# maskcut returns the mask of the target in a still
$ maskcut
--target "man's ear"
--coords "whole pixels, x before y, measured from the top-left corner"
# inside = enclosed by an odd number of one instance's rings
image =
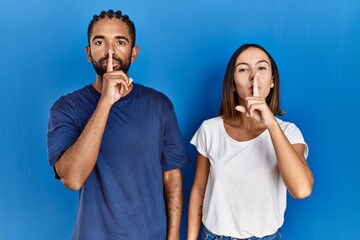
[[[140,50],[139,47],[140,46],[135,46],[132,48],[131,57],[131,62],[134,62],[136,59]]]
[[[89,45],[88,44],[85,48],[85,53],[86,51],[87,58],[90,63],[92,62],[91,50]]]

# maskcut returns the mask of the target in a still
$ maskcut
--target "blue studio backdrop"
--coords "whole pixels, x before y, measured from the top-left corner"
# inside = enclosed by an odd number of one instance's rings
[[[47,161],[46,134],[49,108],[58,97],[95,81],[94,69],[87,61],[84,48],[87,43],[86,33],[88,24],[94,14],[102,10],[119,9],[130,16],[137,28],[137,43],[140,47],[140,53],[136,62],[131,66],[130,75],[135,81],[162,91],[173,101],[182,133],[192,160],[191,164],[183,169],[184,181],[184,208],[181,232],[181,240],[186,238],[187,213],[188,201],[196,163],[196,150],[188,143],[203,120],[216,116],[219,104],[222,79],[228,60],[237,47],[244,43],[257,43],[265,47],[277,61],[281,77],[281,94],[282,106],[288,113],[282,118],[296,123],[301,129],[310,149],[308,162],[314,173],[315,181],[312,195],[306,200],[294,200],[289,196],[283,231],[283,239],[360,239],[360,160],[358,149],[360,132],[358,124],[360,77],[360,0],[309,0],[299,1],[277,0],[185,0],[181,1],[143,0],[122,1],[109,0],[45,1],[0,0],[0,63],[1,73],[0,90],[0,239],[60,240],[69,239],[74,225],[79,192],[69,190],[56,180]]]

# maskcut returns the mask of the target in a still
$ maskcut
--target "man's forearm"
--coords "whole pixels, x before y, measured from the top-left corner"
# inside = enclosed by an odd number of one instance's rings
[[[56,163],[56,170],[65,186],[71,189],[76,190],[80,189],[93,169],[97,159],[104,130],[106,125],[110,107],[106,106],[102,106],[100,102],[89,121],[84,130],[74,144],[68,149],[66,151]]]
[[[181,169],[176,169],[164,173],[164,191],[167,210],[167,240],[180,240],[180,230],[182,210],[183,201],[182,178]]]

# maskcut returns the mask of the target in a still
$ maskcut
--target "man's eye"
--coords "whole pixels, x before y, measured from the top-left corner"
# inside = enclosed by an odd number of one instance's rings
[[[117,44],[120,45],[125,45],[125,42],[123,41],[117,41]]]
[[[97,41],[96,40],[95,45],[99,45],[103,44],[103,41]]]

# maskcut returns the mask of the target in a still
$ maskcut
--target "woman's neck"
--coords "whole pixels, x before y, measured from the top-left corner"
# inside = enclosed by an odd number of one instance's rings
[[[267,129],[266,128],[266,127],[262,124],[250,117],[247,117],[245,114],[241,114],[239,117],[235,118],[227,119],[223,119],[225,129],[228,135],[234,139],[238,141],[245,141],[250,140],[257,137],[258,136]]]

